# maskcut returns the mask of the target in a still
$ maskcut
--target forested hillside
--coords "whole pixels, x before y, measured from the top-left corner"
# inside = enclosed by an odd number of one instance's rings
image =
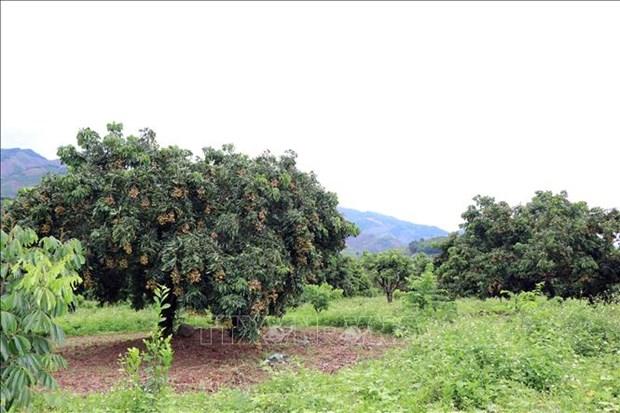
[[[352,237],[347,240],[347,251],[356,254],[358,254],[364,251],[377,252],[389,249],[401,249],[406,250],[411,242],[414,241],[448,235],[448,232],[435,226],[424,225],[413,223],[395,218],[390,216],[368,211],[364,212],[353,209],[340,207],[339,210],[345,217],[349,221],[354,223],[360,228],[360,234],[356,237]]]

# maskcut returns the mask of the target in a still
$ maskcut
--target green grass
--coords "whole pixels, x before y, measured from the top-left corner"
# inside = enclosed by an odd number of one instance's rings
[[[154,308],[150,307],[137,311],[126,304],[100,307],[88,301],[82,307],[57,319],[59,324],[68,336],[78,336],[120,333],[127,333],[148,332],[157,324],[158,315]],[[205,327],[213,325],[208,314],[186,313],[183,321],[198,327]]]
[[[397,300],[392,303],[387,303],[385,297],[378,296],[369,298],[365,297],[357,297],[339,300],[331,303],[328,309],[317,313],[310,304],[305,304],[289,312],[283,318],[269,318],[267,322],[271,325],[298,326],[313,326],[348,327],[353,326],[369,328],[375,331],[392,334],[403,329],[416,319],[415,314],[404,309],[402,300]]]
[[[339,319],[362,319],[366,316],[377,316],[386,322],[370,326],[381,331],[409,331],[406,348],[391,351],[382,359],[364,362],[331,375],[309,370],[278,373],[265,382],[245,391],[228,389],[212,395],[201,393],[169,394],[153,407],[162,412],[446,412],[459,411],[520,412],[620,412],[620,304],[592,305],[579,300],[549,301],[539,298],[517,310],[511,301],[465,299],[457,302],[458,316],[453,319],[412,312],[400,300],[390,305],[378,298],[343,299],[316,317],[306,305],[296,309],[279,321],[288,325],[308,325],[309,316],[323,325],[341,325]],[[122,412],[132,395],[117,391],[81,397],[62,393],[48,393],[37,401],[39,411],[61,412]],[[417,321],[398,324],[412,314]],[[414,330],[408,329],[408,325],[419,326]]]

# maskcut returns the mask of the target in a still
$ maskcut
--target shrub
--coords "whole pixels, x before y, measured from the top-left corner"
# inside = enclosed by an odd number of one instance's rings
[[[343,293],[341,289],[335,289],[328,284],[324,283],[320,285],[307,285],[304,289],[303,300],[311,304],[317,313],[327,309],[329,306],[329,302],[335,299],[342,297]]]
[[[606,304],[598,303],[594,305],[578,300],[572,299],[566,301],[562,307],[562,319],[557,328],[566,333],[566,338],[570,346],[577,355],[588,357],[593,357],[605,354],[615,354],[620,356],[620,319],[617,315],[617,310],[614,314],[613,308],[619,308],[619,304]]]
[[[501,295],[508,298],[512,305],[513,310],[517,313],[528,307],[534,307],[537,305],[537,301],[541,300],[545,300],[544,295],[542,291],[544,283],[537,283],[533,291],[524,291],[517,293],[512,293],[514,292],[504,290],[500,292]]]
[[[8,234],[1,230],[1,287],[0,316],[2,329],[0,333],[1,373],[1,394],[0,411],[4,412],[29,405],[31,400],[31,389],[36,386],[55,387],[55,382],[51,374],[56,369],[67,365],[61,356],[52,353],[52,346],[61,342],[64,338],[64,332],[53,319],[67,311],[74,298],[73,289],[81,280],[76,271],[84,262],[80,242],[73,240],[63,243],[52,237],[39,239],[34,231],[16,226]]]
[[[434,268],[432,263],[427,263],[425,270],[419,277],[410,277],[409,282],[409,287],[410,291],[407,295],[408,301],[413,305],[422,310],[430,308],[435,311],[443,304],[449,301],[448,293],[444,290],[438,287],[437,279],[433,272]]]
[[[407,293],[402,291],[403,290],[397,289],[396,289],[393,294],[393,299],[396,300],[400,300],[402,297],[407,295]]]

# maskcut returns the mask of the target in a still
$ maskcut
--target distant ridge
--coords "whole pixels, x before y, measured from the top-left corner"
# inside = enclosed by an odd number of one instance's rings
[[[62,174],[66,173],[66,167],[58,160],[49,160],[30,149],[14,148],[0,148],[0,171],[1,185],[0,196],[3,198],[11,198],[15,197],[19,189],[26,187],[36,186],[47,173]]]
[[[373,252],[377,252],[389,249],[407,249],[410,242],[425,239],[449,235],[448,232],[438,227],[413,223],[389,216],[369,211],[361,211],[348,208],[338,207],[339,210],[347,220],[354,223],[359,227],[361,232],[359,236],[355,237],[351,237],[347,239],[347,251],[355,254],[359,254],[365,251]]]

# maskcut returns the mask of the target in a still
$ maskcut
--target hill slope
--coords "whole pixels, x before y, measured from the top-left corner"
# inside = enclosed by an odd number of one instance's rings
[[[354,223],[359,227],[361,231],[360,235],[356,237],[352,237],[347,240],[347,249],[351,252],[356,253],[360,253],[364,251],[376,252],[392,248],[407,249],[409,243],[416,240],[425,239],[448,235],[448,232],[435,226],[417,224],[374,212],[364,212],[352,209],[339,207],[339,211],[344,215],[347,220]]]
[[[39,183],[43,176],[49,173],[65,173],[66,167],[61,164],[59,160],[49,160],[33,151],[29,149],[13,148],[6,149],[2,148],[0,151],[0,169],[1,187],[0,194],[2,198],[14,198],[20,188],[33,186]]]

